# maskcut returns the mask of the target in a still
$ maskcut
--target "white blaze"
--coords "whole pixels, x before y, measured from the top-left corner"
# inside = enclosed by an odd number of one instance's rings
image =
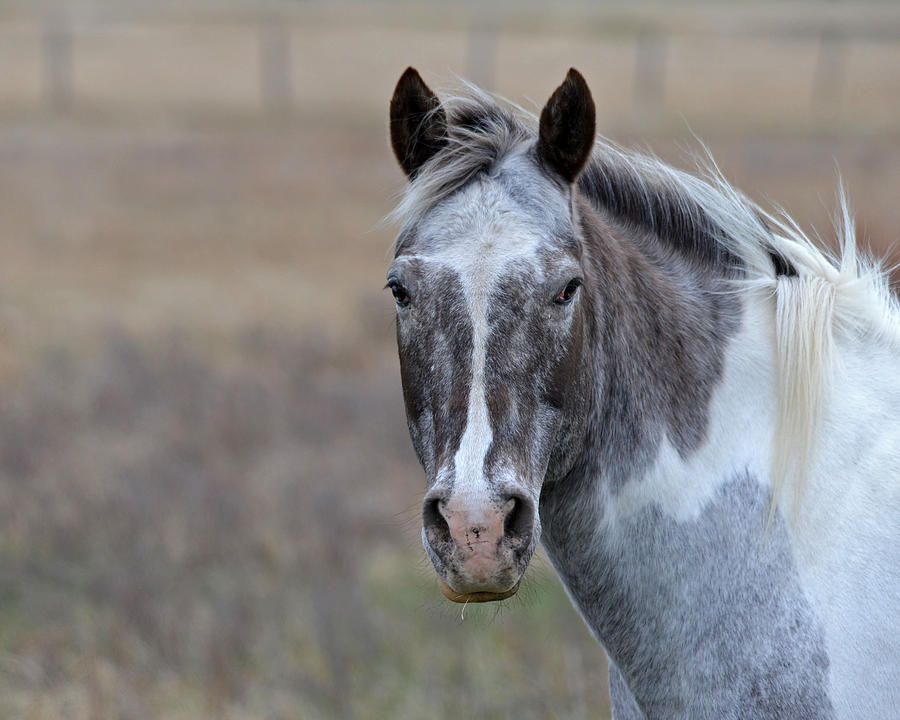
[[[440,250],[422,258],[449,266],[459,275],[473,332],[472,371],[468,400],[466,426],[454,459],[453,503],[458,502],[470,511],[488,507],[488,484],[484,474],[484,463],[493,439],[486,399],[485,370],[489,333],[488,315],[491,294],[510,267],[529,267],[536,273],[541,273],[536,253],[542,238],[533,223],[511,204],[502,191],[488,178],[459,193],[459,203],[445,211],[438,210],[423,228],[425,234],[449,239]]]
[[[477,507],[486,507],[487,489],[484,479],[484,462],[493,438],[486,399],[485,372],[488,332],[486,287],[476,284],[490,279],[489,273],[485,278],[463,278],[463,284],[469,310],[473,331],[472,371],[468,401],[466,428],[454,458],[455,472],[454,494],[473,509]]]

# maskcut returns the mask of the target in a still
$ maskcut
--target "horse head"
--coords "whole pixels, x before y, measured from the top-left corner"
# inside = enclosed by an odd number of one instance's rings
[[[424,545],[446,596],[457,602],[500,600],[514,594],[539,540],[541,527],[537,510],[543,484],[563,476],[572,465],[587,422],[591,371],[591,280],[571,189],[592,152],[595,129],[595,106],[583,77],[573,69],[542,110],[537,137],[522,137],[514,127],[502,127],[505,117],[478,110],[491,106],[460,101],[445,108],[412,67],[401,76],[389,107],[393,151],[410,181],[403,210],[405,221],[386,280],[396,300],[397,338],[408,425],[415,450],[427,476],[427,489],[422,510]]]

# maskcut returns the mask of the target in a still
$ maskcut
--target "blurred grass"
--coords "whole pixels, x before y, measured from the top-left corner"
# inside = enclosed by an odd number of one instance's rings
[[[135,2],[67,5],[76,22],[74,100],[64,113],[42,105],[42,11],[64,5],[0,5],[0,494],[0,717],[93,720],[113,718],[406,718],[437,717],[597,718],[609,713],[603,653],[570,605],[545,560],[537,559],[519,595],[499,606],[461,608],[443,600],[418,543],[422,479],[407,438],[392,333],[392,302],[381,290],[393,230],[379,223],[404,183],[386,144],[385,109],[396,77],[411,62],[435,82],[467,73],[469,28],[484,19],[478,6],[279,4],[289,23],[295,108],[266,114],[254,83],[259,19],[251,2],[223,22],[216,3],[165,5],[178,19],[159,20],[156,6]],[[726,174],[758,200],[775,199],[826,236],[838,164],[849,190],[865,241],[882,251],[898,238],[900,176],[898,43],[864,41],[851,46],[841,104],[817,113],[808,96],[815,58],[814,20],[890,29],[898,10],[885,4],[679,4],[596,7],[571,3],[551,14],[536,5],[502,20],[493,75],[498,91],[516,100],[546,97],[572,63],[582,68],[595,91],[602,131],[619,141],[643,143],[682,166],[692,127],[706,140]],[[663,106],[649,112],[633,99],[634,33],[649,25],[672,27]],[[717,35],[717,28],[768,28],[782,23],[786,34]]]
[[[108,328],[76,350],[50,347],[0,400],[0,603],[0,713],[5,717],[77,717],[416,718],[432,707],[445,716],[578,717],[578,707],[601,707],[605,699],[601,656],[545,567],[533,571],[532,590],[505,608],[446,608],[421,557],[396,536],[405,522],[410,540],[416,535],[417,511],[398,514],[397,493],[383,486],[383,478],[413,475],[394,370],[386,362],[362,374],[347,349],[300,335],[296,340],[253,328],[238,333],[232,359],[227,364],[197,348],[183,331],[140,339],[120,328]]]
[[[498,608],[446,608],[418,541],[422,480],[406,432],[392,332],[392,301],[382,290],[390,229],[376,229],[398,180],[381,135],[287,128],[128,129],[56,124],[53,119],[0,134],[0,157],[14,158],[17,172],[4,176],[0,314],[5,342],[0,355],[0,718],[420,718],[424,713],[577,718],[582,707],[605,708],[603,657],[547,569],[533,571],[531,602],[514,601],[497,617]]]

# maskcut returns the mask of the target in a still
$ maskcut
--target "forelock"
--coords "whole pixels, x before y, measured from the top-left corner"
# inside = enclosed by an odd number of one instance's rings
[[[467,86],[463,93],[449,96],[441,104],[447,118],[447,133],[445,146],[424,164],[415,178],[407,187],[402,198],[388,219],[402,222],[409,227],[419,222],[427,212],[480,174],[495,172],[508,157],[531,143],[536,136],[533,116],[520,108],[508,103],[502,105],[490,95],[473,86]]]

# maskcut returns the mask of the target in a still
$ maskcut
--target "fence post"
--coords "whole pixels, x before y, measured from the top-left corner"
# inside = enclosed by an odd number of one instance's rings
[[[482,3],[479,9],[473,13],[468,35],[467,60],[467,78],[476,85],[489,91],[494,89],[497,40],[499,25],[499,20],[495,12],[489,9],[487,3]]]
[[[639,111],[659,111],[663,106],[665,98],[665,72],[668,50],[668,39],[663,30],[656,28],[644,28],[637,35],[633,94],[635,109]]]
[[[276,18],[264,20],[260,27],[260,82],[262,103],[265,110],[277,113],[289,112],[293,106],[293,96],[291,70],[291,51],[290,28],[281,20]]]
[[[72,107],[72,83],[73,45],[72,32],[67,19],[59,15],[53,15],[45,19],[43,37],[43,90],[44,102],[49,109],[55,112],[64,112]]]
[[[841,99],[844,83],[847,48],[846,39],[840,28],[832,25],[826,25],[822,29],[820,36],[813,78],[811,97],[811,113],[833,120],[841,114]]]

